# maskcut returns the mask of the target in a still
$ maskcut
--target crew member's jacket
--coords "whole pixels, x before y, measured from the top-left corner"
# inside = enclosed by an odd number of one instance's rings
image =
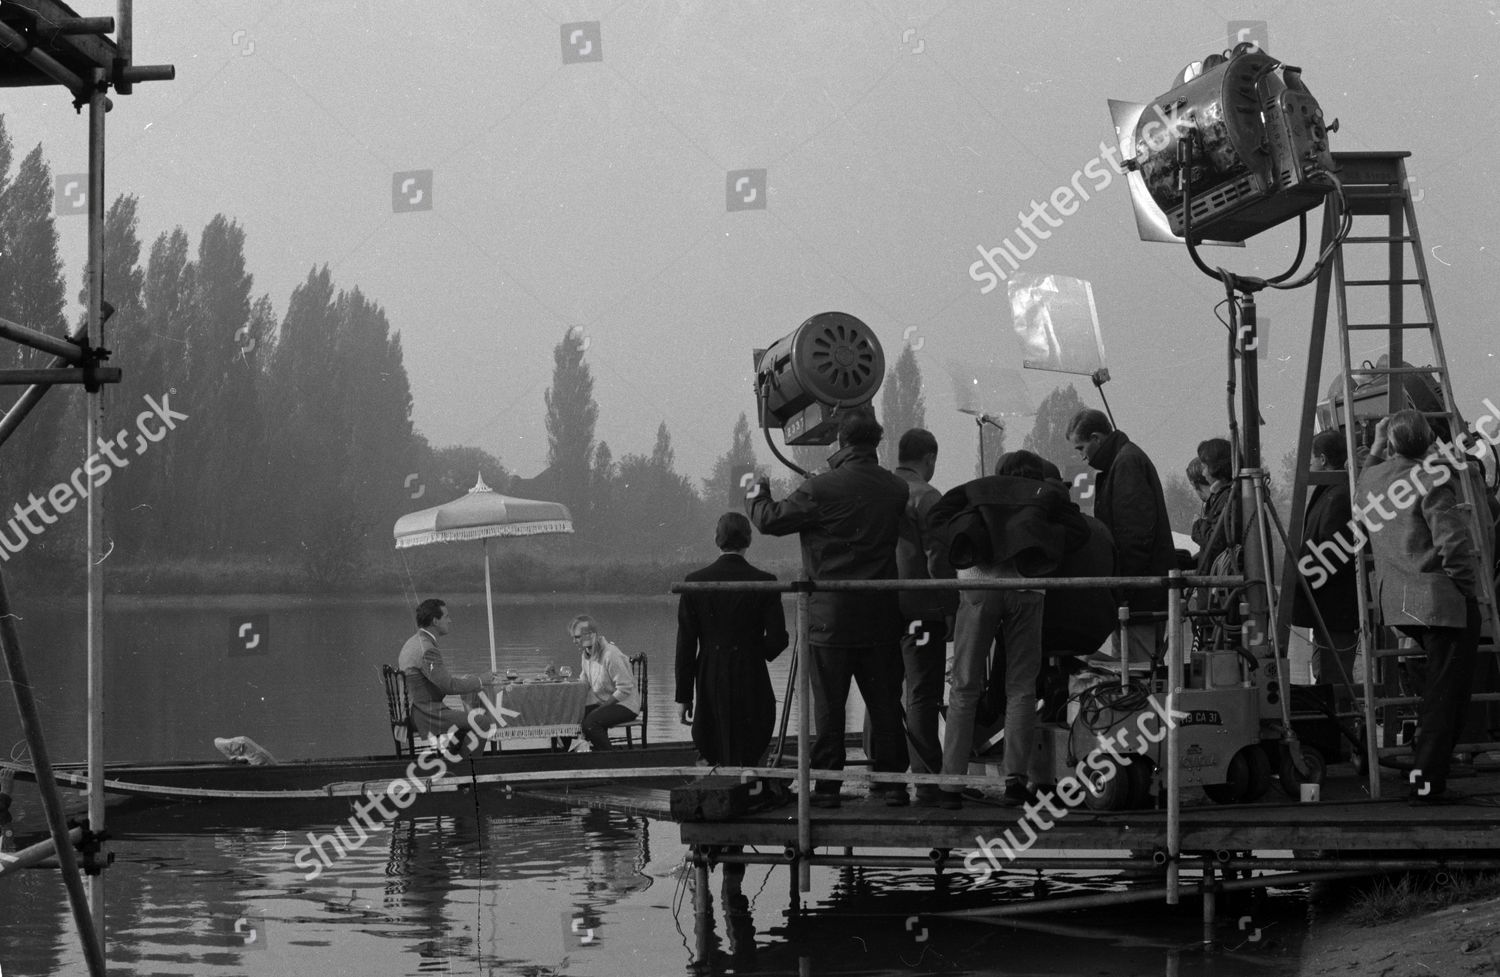
[[[1093,653],[1110,635],[1117,625],[1116,606],[1110,587],[1101,587],[1085,589],[1050,589],[1046,591],[1043,618],[1043,647],[1053,652],[1068,651],[1081,656]],[[1095,517],[1082,515],[1090,533],[1087,542],[1078,549],[1066,553],[1055,575],[1063,577],[1106,577],[1116,575],[1116,552],[1109,530]]]
[[[1233,533],[1229,517],[1231,494],[1235,482],[1217,482],[1212,488],[1203,508],[1203,514],[1193,524],[1192,540],[1200,547],[1195,569],[1198,573],[1207,575],[1212,573],[1214,560],[1229,547]],[[1241,568],[1234,568],[1229,573],[1238,573]]]
[[[1334,568],[1312,592],[1311,602],[1299,586],[1294,590],[1291,623],[1299,627],[1315,627],[1314,606],[1320,612],[1326,627],[1333,631],[1351,632],[1359,629],[1356,560],[1361,558],[1359,553],[1350,553],[1338,538],[1355,544],[1358,538],[1350,527],[1352,512],[1346,471],[1339,471],[1340,482],[1316,486],[1307,505],[1305,520],[1303,555],[1319,562],[1313,548],[1315,544],[1325,544],[1320,548],[1326,551],[1330,542],[1338,548],[1327,556]]]
[[[933,508],[930,515],[933,526],[942,527],[948,541],[950,563],[958,569],[999,567],[1012,568],[1022,576],[1037,577],[1054,574],[1061,565],[1065,554],[1081,547],[1089,540],[1090,531],[1078,508],[1062,485],[1037,479],[1000,475],[978,478],[948,491]]]
[[[1466,601],[1476,599],[1477,567],[1474,544],[1459,507],[1454,471],[1436,453],[1429,453],[1423,460],[1413,460],[1397,454],[1370,465],[1360,474],[1357,487],[1363,523],[1373,552],[1375,597],[1387,627],[1465,627]]]
[[[812,477],[783,501],[772,501],[764,481],[747,501],[748,516],[759,531],[776,537],[799,532],[804,569],[810,579],[822,580],[897,579],[896,546],[910,493],[905,481],[879,465],[874,447],[847,446],[830,457],[831,470]],[[900,641],[901,623],[897,602],[889,592],[812,593],[809,597],[809,643],[839,648],[894,644]]]
[[[898,571],[902,579],[953,579],[955,574],[947,559],[947,549],[942,533],[935,531],[930,518],[931,510],[941,497],[941,493],[912,469],[902,466],[894,472],[910,486],[906,517],[897,548]],[[904,619],[908,621],[941,621],[956,614],[958,603],[957,590],[944,591],[901,591],[899,605]]]
[[[1113,537],[1117,553],[1118,572],[1123,576],[1167,576],[1177,563],[1163,491],[1156,469],[1145,453],[1121,431],[1116,430],[1105,437],[1089,464],[1100,471],[1097,481],[1094,515],[1108,527]],[[1119,595],[1132,611],[1159,611],[1167,608],[1166,590],[1132,589]]]

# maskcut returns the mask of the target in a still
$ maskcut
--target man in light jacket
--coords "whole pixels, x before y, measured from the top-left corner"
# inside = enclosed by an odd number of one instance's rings
[[[1457,474],[1432,448],[1434,437],[1426,418],[1416,410],[1402,410],[1379,422],[1366,467],[1359,477],[1352,510],[1367,530],[1374,559],[1376,600],[1385,624],[1415,639],[1427,655],[1426,688],[1418,709],[1419,722],[1410,781],[1413,804],[1450,802],[1446,784],[1451,756],[1470,700],[1470,683],[1479,641],[1478,560],[1453,481]]]
[[[1067,554],[1087,544],[1091,532],[1065,487],[1046,480],[1042,458],[1025,450],[1002,454],[993,476],[976,479],[947,492],[931,512],[933,525],[946,527],[950,558],[959,579],[1015,579],[1055,574]],[[1005,642],[1006,720],[1004,756],[1005,804],[1017,807],[1036,800],[1026,783],[1036,731],[1036,682],[1041,667],[1044,591],[1023,589],[961,591],[955,631],[954,663],[943,755],[943,774],[967,774],[978,702],[984,688],[986,668],[997,628]],[[961,809],[961,792],[944,790],[940,798],[941,808]]]

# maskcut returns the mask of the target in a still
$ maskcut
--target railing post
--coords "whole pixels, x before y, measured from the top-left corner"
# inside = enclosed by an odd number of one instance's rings
[[[1181,851],[1180,838],[1180,741],[1176,719],[1179,694],[1183,686],[1182,609],[1181,571],[1175,569],[1169,572],[1173,580],[1168,592],[1167,652],[1168,658],[1167,729],[1167,756],[1165,784],[1167,791],[1167,905],[1179,904],[1179,867]]]
[[[803,586],[796,590],[796,623],[799,653],[797,684],[798,704],[798,887],[800,892],[811,892],[811,867],[809,859],[812,848],[810,815],[811,791],[810,771],[811,767],[812,684],[811,675],[813,666],[809,635],[810,628],[809,615],[810,590],[806,587],[807,581],[802,581]]]

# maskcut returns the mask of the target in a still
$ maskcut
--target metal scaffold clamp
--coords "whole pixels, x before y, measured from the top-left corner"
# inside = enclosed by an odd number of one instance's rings
[[[95,832],[90,830],[87,818],[76,823],[83,833],[76,846],[80,856],[79,867],[84,873],[92,876],[101,874],[105,868],[113,864],[115,857],[114,851],[104,852],[104,845],[112,839],[108,831]],[[100,858],[102,852],[104,857]]]

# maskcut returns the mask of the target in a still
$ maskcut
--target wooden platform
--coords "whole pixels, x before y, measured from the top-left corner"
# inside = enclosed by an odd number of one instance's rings
[[[1466,853],[1476,858],[1500,858],[1500,773],[1480,774],[1451,781],[1451,788],[1470,797],[1469,803],[1413,807],[1406,798],[1404,780],[1397,771],[1386,771],[1381,788],[1388,799],[1372,801],[1364,797],[1362,783],[1345,767],[1333,767],[1320,803],[1291,802],[1275,788],[1259,804],[1215,805],[1193,789],[1183,803],[1183,852],[1376,851],[1395,857]],[[959,812],[917,807],[891,808],[878,801],[847,794],[839,810],[812,809],[813,849],[973,850],[982,838],[994,838],[1008,831],[1034,853],[1143,851],[1166,846],[1166,814],[1157,810],[1099,814],[1075,808],[1059,819],[1043,808],[1029,826],[1020,823],[1024,810],[971,801]],[[796,802],[732,821],[681,823],[681,840],[688,845],[748,845],[764,852],[796,847]],[[616,784],[527,793],[570,804],[624,811],[670,821],[667,785]]]

